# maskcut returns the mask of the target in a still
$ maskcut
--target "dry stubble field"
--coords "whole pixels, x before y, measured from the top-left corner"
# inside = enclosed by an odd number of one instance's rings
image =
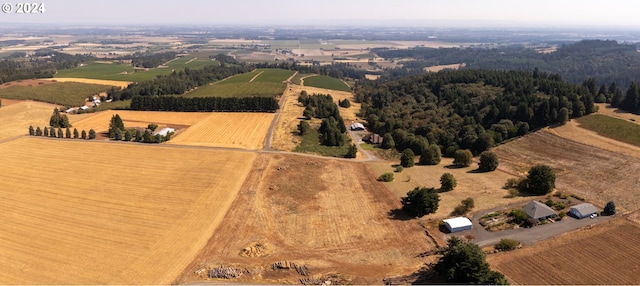
[[[70,123],[79,130],[85,129],[86,130],[93,129],[99,133],[108,131],[111,118],[116,114],[120,116],[126,128],[146,128],[149,123],[156,123],[161,128],[169,126],[178,129],[183,129],[196,123],[208,117],[212,113],[206,112],[171,112],[149,111],[113,110],[107,110],[102,112],[76,115],[68,115]]]
[[[2,99],[3,106],[0,109],[0,140],[6,139],[17,136],[29,134],[29,126],[40,127],[48,126],[50,117],[56,105],[46,103],[31,101],[11,101]],[[9,105],[5,105],[5,103],[10,103]]]
[[[168,142],[170,144],[221,147],[238,148],[254,150],[262,149],[266,135],[275,115],[274,113],[251,113],[213,112],[195,124],[183,131]]]
[[[380,284],[385,276],[411,273],[421,267],[427,258],[420,258],[418,254],[434,249],[434,245],[415,220],[407,220],[391,217],[389,212],[400,207],[398,199],[375,180],[366,164],[336,160],[319,159],[293,155],[260,154],[240,193],[220,227],[209,241],[205,249],[185,271],[178,283],[187,283],[204,279],[193,272],[199,269],[231,265],[246,269],[250,272],[234,282],[245,283],[290,283],[299,284],[302,277],[293,270],[274,271],[269,267],[273,263],[284,260],[307,266],[312,278],[329,280],[326,275],[335,274],[334,280],[358,284]],[[267,249],[253,257],[241,256],[242,250],[255,243],[266,245]]]
[[[251,167],[256,154],[133,144],[113,144],[105,142],[83,142],[68,140],[24,137],[0,144],[3,162],[0,166],[0,209],[0,221],[4,222],[0,234],[0,284],[169,284],[188,265],[209,239],[233,201]]]

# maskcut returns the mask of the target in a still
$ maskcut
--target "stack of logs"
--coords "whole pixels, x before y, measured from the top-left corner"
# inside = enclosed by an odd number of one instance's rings
[[[208,277],[211,278],[219,278],[230,279],[237,278],[241,276],[246,272],[248,272],[245,268],[245,270],[237,268],[231,267],[226,267],[220,266],[220,267],[208,270]]]

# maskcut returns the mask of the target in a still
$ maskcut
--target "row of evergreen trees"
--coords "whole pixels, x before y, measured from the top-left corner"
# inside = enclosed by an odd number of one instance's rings
[[[161,143],[170,140],[174,132],[170,132],[165,136],[158,134],[152,134],[157,129],[158,125],[154,123],[149,123],[148,128],[143,131],[136,129],[126,129],[122,120],[119,114],[114,114],[110,120],[109,129],[109,138],[113,140],[124,141],[130,141],[146,143]]]
[[[88,133],[83,129],[80,133],[75,127],[72,132],[69,127],[65,127],[65,131],[61,128],[48,127],[40,128],[39,126],[34,129],[34,127],[30,125],[29,130],[29,136],[40,136],[56,138],[79,139],[86,139],[91,140],[96,138],[96,132],[91,128]]]
[[[173,96],[136,96],[132,98],[130,109],[134,110],[153,111],[167,111],[190,112],[204,112],[217,111],[240,112],[244,111],[263,112],[275,112],[279,107],[278,103],[275,98],[269,97],[252,97],[238,98],[232,97],[228,98],[218,97],[200,97],[192,98]]]

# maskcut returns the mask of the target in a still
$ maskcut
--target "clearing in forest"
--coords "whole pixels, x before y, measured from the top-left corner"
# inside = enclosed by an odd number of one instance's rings
[[[0,209],[0,219],[3,223],[0,233],[0,270],[0,284],[170,284],[193,259],[217,228],[235,198],[257,155],[253,153],[181,148],[163,145],[120,144],[25,137],[0,144],[3,160],[0,166]]]

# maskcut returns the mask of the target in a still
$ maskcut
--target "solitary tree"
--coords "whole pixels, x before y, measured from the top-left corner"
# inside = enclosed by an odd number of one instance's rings
[[[494,171],[497,167],[499,163],[498,160],[497,156],[494,152],[486,151],[481,154],[479,162],[479,171],[483,172],[487,172]]]
[[[306,120],[300,120],[300,122],[297,127],[298,127],[298,129],[299,135],[303,136],[303,135],[307,134],[310,128],[310,126]]]
[[[529,171],[526,180],[526,184],[522,184],[525,190],[519,190],[522,192],[528,193],[536,195],[542,195],[546,194],[550,192],[554,189],[555,185],[555,174],[553,170],[549,166],[540,164],[532,167]]]
[[[406,148],[402,153],[400,158],[400,162],[401,166],[406,167],[410,167],[414,166],[415,156],[414,152],[409,148]]]
[[[464,242],[454,236],[449,239],[446,247],[439,249],[438,253],[442,255],[434,267],[441,277],[445,279],[447,283],[460,284],[508,284],[504,276],[500,273],[491,270],[489,265],[486,261],[485,255],[477,244],[469,242]]]
[[[29,127],[29,135],[33,136],[34,134],[35,136],[35,130],[31,124]]]
[[[416,188],[408,192],[406,197],[404,197],[401,199],[403,207],[402,208],[404,212],[413,217],[421,217],[428,214],[437,212],[438,207],[440,198],[437,192],[434,188],[430,188],[422,187],[423,188],[416,187]]]
[[[95,139],[96,137],[96,131],[95,133],[94,129],[90,129],[89,132],[89,139]]]
[[[613,201],[609,201],[605,206],[603,212],[606,215],[612,215],[616,214],[616,207],[614,202]]]
[[[85,139],[87,138],[87,134],[85,130],[82,130],[81,135],[81,139]]]
[[[452,173],[444,173],[440,178],[441,186],[440,191],[442,192],[446,192],[450,191],[454,189],[456,185],[456,180]]]
[[[454,155],[454,159],[453,164],[457,166],[463,167],[467,167],[471,165],[472,161],[473,155],[470,150],[466,149],[464,150],[457,150]]]

